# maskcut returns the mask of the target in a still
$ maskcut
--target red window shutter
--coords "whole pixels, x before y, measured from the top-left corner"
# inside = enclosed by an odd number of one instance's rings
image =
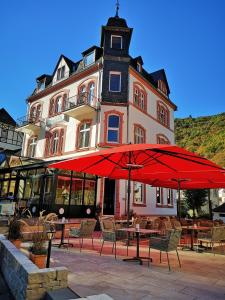
[[[61,129],[59,135],[59,140],[58,153],[61,154],[62,154],[63,150],[64,136],[64,129]]]
[[[54,99],[51,99],[50,101],[49,112],[49,116],[52,116],[54,112]]]
[[[50,152],[51,142],[51,135],[52,137],[51,133],[47,132],[45,135],[46,142],[45,145],[45,157],[46,157],[50,156],[51,152],[50,154],[51,150]]]

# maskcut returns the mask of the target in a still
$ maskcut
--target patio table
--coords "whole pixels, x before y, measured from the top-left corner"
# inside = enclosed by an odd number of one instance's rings
[[[195,250],[194,247],[194,232],[203,231],[207,231],[211,230],[211,227],[203,226],[197,226],[193,225],[191,226],[182,226],[182,231],[183,229],[188,230],[192,231],[191,232],[191,246],[190,250],[194,251]]]
[[[135,233],[136,235],[136,256],[132,258],[127,258],[122,260],[125,261],[138,261],[140,264],[141,266],[143,263],[143,259],[149,259],[149,257],[141,257],[139,253],[140,239],[140,234],[158,234],[162,232],[160,230],[150,229],[141,229],[137,230],[136,228],[122,228],[117,230],[121,231],[125,231],[129,233]],[[150,259],[151,261],[151,258]]]
[[[60,243],[58,244],[53,244],[53,246],[58,246],[60,248],[62,246],[68,245],[67,246],[71,245],[73,248],[73,244],[68,242],[66,242],[64,241],[65,231],[65,225],[76,224],[80,224],[80,222],[78,221],[69,221],[67,220],[63,222],[61,221],[55,221],[51,222],[51,224],[58,225],[62,226],[61,227],[61,236]]]

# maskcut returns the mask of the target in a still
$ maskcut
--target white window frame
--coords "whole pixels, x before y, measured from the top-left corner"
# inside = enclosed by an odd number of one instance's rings
[[[140,72],[141,72],[141,68],[142,68],[141,64],[137,62],[137,71]]]
[[[87,67],[93,65],[95,62],[96,55],[95,54],[95,50],[85,55],[83,59],[84,65],[84,67]],[[86,58],[91,55],[93,54],[94,58],[93,62],[92,62],[88,64],[86,64]]]
[[[123,48],[123,37],[120,35],[111,35],[111,45],[110,45],[112,49],[118,50],[120,50],[116,48],[114,48],[112,47],[112,43],[113,37],[119,37],[121,41],[120,46],[121,48],[120,49],[124,49]]]
[[[116,92],[120,93],[121,91],[121,72],[111,71],[109,73],[109,91],[111,92],[115,92],[116,94]],[[119,89],[120,90],[116,91],[111,90],[111,86],[110,83],[111,79],[111,75],[119,75],[120,76]]]
[[[82,122],[81,126],[80,124],[79,132],[78,143],[78,147],[79,149],[88,148],[90,144],[90,134],[91,126],[90,122]],[[85,143],[86,139],[87,132],[88,134],[89,132],[89,136],[88,145],[83,145]],[[80,138],[82,134],[82,144],[81,146],[80,143]],[[81,127],[84,126],[84,127],[82,130]],[[89,126],[88,128],[86,127]]]
[[[173,206],[173,189],[171,189],[167,188],[167,205],[169,206]]]
[[[116,114],[110,114],[109,116],[108,114],[107,127],[107,143],[109,143],[118,144],[120,140],[120,116]],[[110,116],[117,116],[119,119],[118,127],[109,127],[109,120]],[[117,135],[118,138],[117,141],[109,141],[108,138],[108,132],[109,130],[113,131],[117,131],[118,134]]]
[[[61,67],[57,69],[56,80],[59,81],[65,78],[65,73],[66,69],[65,65],[62,65]],[[64,68],[63,77],[62,75],[62,71]]]
[[[31,140],[31,142],[29,144],[29,151],[30,157],[34,158],[36,153],[37,145],[37,137],[33,137]]]
[[[145,141],[145,132],[143,128],[139,126],[135,126],[134,131],[134,136],[135,140],[134,143],[137,144],[144,143]]]
[[[134,182],[133,185],[133,192],[134,196],[133,203],[137,205],[141,205],[145,204],[145,190],[144,183],[138,182]],[[140,200],[138,201],[136,197],[137,193],[138,192],[140,193]],[[136,190],[135,188],[136,186]],[[138,190],[137,189],[138,187]]]
[[[52,144],[52,154],[56,154],[58,153],[59,141],[59,133],[60,132],[56,131],[53,133]]]

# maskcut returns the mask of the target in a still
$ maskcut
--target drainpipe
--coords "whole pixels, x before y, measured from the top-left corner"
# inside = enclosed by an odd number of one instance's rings
[[[100,123],[100,109],[101,111],[100,104],[101,99],[102,83],[102,70],[100,68],[100,63],[98,64],[99,70],[98,87],[98,99],[97,106],[96,123],[96,127],[95,144],[95,148],[97,148],[98,140],[99,129]]]

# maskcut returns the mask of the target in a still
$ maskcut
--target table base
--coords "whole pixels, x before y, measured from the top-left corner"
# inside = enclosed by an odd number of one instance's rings
[[[60,248],[66,246],[66,244],[68,248],[69,246],[73,247],[73,244],[72,243],[64,242],[62,243],[56,244],[52,244],[52,246]]]
[[[133,262],[138,261],[141,266],[143,264],[143,260],[150,260],[148,261],[152,262],[152,258],[146,257],[134,257],[132,258],[127,258],[122,260],[124,261]]]

